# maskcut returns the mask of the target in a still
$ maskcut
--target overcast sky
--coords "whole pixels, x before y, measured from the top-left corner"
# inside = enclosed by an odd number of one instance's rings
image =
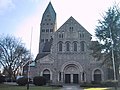
[[[95,28],[98,22],[98,21],[96,20],[101,19],[101,15],[105,13],[104,12],[108,10],[108,8],[114,4],[115,3],[120,3],[120,0],[4,0],[0,0],[0,35],[3,34],[8,34],[13,35],[17,37],[20,37],[26,45],[27,48],[30,49],[30,42],[31,30],[33,27],[32,34],[32,44],[31,51],[34,55],[34,57],[36,56],[38,52],[39,40],[40,24],[43,12],[44,12],[49,2],[51,1],[52,4],[57,14],[57,28],[58,28],[71,16],[72,16],[85,28],[94,36]],[[120,4],[118,4],[119,5],[120,7]]]

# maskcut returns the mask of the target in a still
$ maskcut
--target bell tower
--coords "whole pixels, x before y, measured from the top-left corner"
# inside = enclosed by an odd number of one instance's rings
[[[41,57],[42,55],[42,57],[50,53],[52,43],[53,39],[53,34],[56,30],[56,13],[50,1],[44,13],[43,14],[42,19],[40,25],[40,32],[39,47],[39,53]]]

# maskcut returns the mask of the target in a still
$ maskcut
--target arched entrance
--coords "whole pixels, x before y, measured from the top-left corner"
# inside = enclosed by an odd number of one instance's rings
[[[82,81],[82,77],[83,69],[79,62],[73,61],[69,61],[65,63],[64,63],[61,68],[61,72],[60,70],[61,74],[61,82],[66,83],[80,83]]]
[[[47,69],[46,68],[43,72],[43,76],[45,77],[47,82],[50,81],[50,71]]]
[[[79,69],[76,65],[72,64],[67,65],[64,69],[65,84],[66,83],[79,83]]]
[[[102,81],[102,74],[100,70],[98,69],[97,68],[94,72],[94,80],[95,82],[99,82]]]

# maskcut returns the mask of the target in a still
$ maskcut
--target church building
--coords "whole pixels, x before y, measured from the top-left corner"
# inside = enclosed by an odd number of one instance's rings
[[[57,28],[56,13],[51,3],[50,1],[44,13],[43,14],[42,19],[40,25],[40,32],[39,47],[39,51],[37,56],[36,57],[35,62],[36,60],[35,66],[30,68],[30,75],[31,77],[38,76],[42,76],[46,77],[47,81],[49,81],[55,83],[60,82],[64,84],[64,83],[68,83],[69,84],[74,83],[78,84],[82,82],[100,81],[104,81],[107,80],[107,70],[105,66],[101,66],[102,60],[97,61],[92,55],[92,53],[93,51],[89,48],[96,42],[91,40],[92,35],[78,22],[71,16],[58,30]]]

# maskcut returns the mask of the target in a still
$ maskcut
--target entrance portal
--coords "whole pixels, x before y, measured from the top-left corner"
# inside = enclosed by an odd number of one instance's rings
[[[79,83],[79,70],[77,66],[73,64],[70,64],[66,66],[64,70],[65,83],[75,83],[75,84]]]
[[[102,72],[98,69],[97,68],[94,72],[94,81],[99,82],[102,80],[101,73]]]
[[[47,82],[51,81],[50,80],[50,71],[47,69],[46,68],[43,72],[43,76],[45,77]]]

